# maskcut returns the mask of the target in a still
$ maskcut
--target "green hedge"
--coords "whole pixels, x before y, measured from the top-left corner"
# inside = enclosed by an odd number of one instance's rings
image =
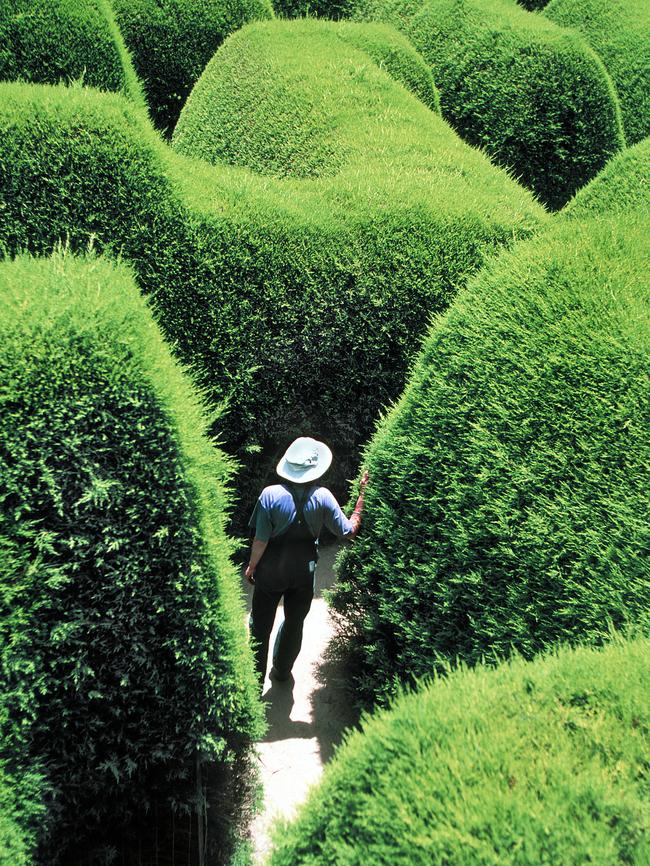
[[[349,59],[343,69],[351,83],[341,98],[349,114],[332,118],[347,128],[333,131],[351,156],[336,176],[310,180],[277,180],[225,165],[213,166],[172,153],[125,101],[114,95],[16,84],[0,85],[0,163],[5,166],[5,206],[0,209],[0,241],[10,253],[22,248],[44,253],[62,238],[74,249],[110,247],[132,263],[141,289],[150,294],[159,323],[213,405],[229,399],[229,413],[212,427],[229,450],[247,462],[250,479],[237,482],[243,512],[249,510],[266,467],[272,467],[297,431],[325,438],[336,449],[340,495],[345,496],[344,480],[356,469],[342,458],[355,454],[359,441],[370,433],[380,408],[402,391],[406,368],[416,353],[429,316],[446,306],[460,284],[499,246],[531,233],[547,219],[532,197],[480,154],[464,145],[443,121],[358,51],[334,35],[330,44]]]
[[[496,670],[458,671],[396,701],[392,708],[365,719],[361,731],[350,735],[292,825],[280,827],[269,866],[538,866],[545,864],[609,866],[645,866],[650,856],[650,785],[648,781],[650,717],[650,642],[638,639],[629,643],[617,642],[600,651],[584,649],[561,652],[529,664],[517,660]]]
[[[591,216],[604,216],[629,213],[637,209],[645,209],[650,211],[650,188],[648,181],[650,174],[650,136],[640,143],[617,154],[593,180],[581,190],[577,194],[562,211],[562,215],[574,218],[581,218]]]
[[[595,175],[610,156],[624,145],[619,105],[614,87],[600,60],[577,33],[556,26],[543,17],[526,12],[510,0],[427,0],[422,4],[407,0],[360,0],[355,14],[358,19],[382,20],[395,25],[405,33],[429,63],[439,90],[443,115],[467,142],[485,149],[499,164],[506,166],[547,205],[555,210],[564,205],[574,192]]]
[[[564,222],[485,267],[432,329],[403,396],[378,429],[366,455],[372,481],[367,491],[363,534],[343,555],[332,601],[341,627],[360,661],[359,684],[365,694],[381,696],[398,680],[409,681],[457,657],[471,664],[516,650],[528,658],[557,641],[598,643],[607,637],[610,623],[617,627],[649,617],[650,597],[647,563],[642,554],[650,542],[647,520],[648,465],[650,458],[647,364],[649,345],[647,272],[650,212],[641,210],[619,221]]]
[[[108,0],[4,0],[0,6],[0,79],[55,84],[62,81],[82,80],[85,85],[123,93],[144,108],[144,96]]]
[[[285,18],[312,17],[323,18],[337,21],[352,16],[355,6],[355,0],[273,0],[274,12],[279,16]]]
[[[179,859],[203,809],[196,801],[198,791],[208,802],[207,842],[215,862],[224,862],[241,833],[238,792],[244,797],[253,784],[248,763],[252,740],[261,732],[261,712],[245,628],[238,574],[229,557],[234,547],[224,532],[231,464],[204,436],[208,420],[185,375],[175,363],[129,273],[99,260],[79,261],[59,256],[48,260],[21,259],[0,264],[0,442],[0,543],[3,553],[0,581],[1,741],[18,778],[33,765],[44,773],[49,823],[39,834],[39,863],[99,862],[100,853],[132,843],[159,848],[170,857],[173,833]]]
[[[0,866],[32,866],[33,860],[33,840],[30,834],[23,825],[24,817],[19,814],[16,802],[17,784],[9,780],[0,771]]]
[[[274,17],[270,0],[112,0],[120,29],[133,56],[136,69],[144,84],[152,117],[157,127],[171,134],[187,97],[206,65],[226,36],[250,20]]]
[[[193,91],[180,118],[171,143],[177,152],[218,164],[225,162],[277,177],[313,178],[337,176],[338,184],[365,165],[385,184],[386,175],[426,170],[426,161],[440,159],[439,147],[454,148],[453,138],[441,123],[395,87],[397,80],[439,114],[439,102],[435,85],[426,64],[404,37],[386,25],[366,25],[298,20],[254,24],[233,35],[211,61]]]
[[[577,30],[602,59],[616,87],[620,102],[627,141],[632,145],[650,134],[650,3],[640,3],[635,0],[552,0],[543,13],[557,24]]]

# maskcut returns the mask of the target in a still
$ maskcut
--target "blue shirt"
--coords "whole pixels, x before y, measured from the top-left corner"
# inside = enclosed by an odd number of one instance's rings
[[[255,538],[265,542],[281,534],[287,530],[296,517],[296,510],[293,497],[287,488],[281,484],[265,487],[258,499],[248,525],[255,530]],[[311,492],[303,508],[304,518],[315,539],[319,537],[324,524],[335,536],[340,538],[349,535],[353,532],[353,525],[344,514],[334,496],[327,488],[315,486]],[[306,490],[296,485],[292,485],[298,501],[302,501]]]

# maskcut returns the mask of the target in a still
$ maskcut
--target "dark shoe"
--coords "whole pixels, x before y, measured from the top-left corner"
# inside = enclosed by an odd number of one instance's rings
[[[280,672],[273,666],[270,672],[270,678],[275,680],[279,682],[283,682],[288,681],[291,677],[291,672]]]

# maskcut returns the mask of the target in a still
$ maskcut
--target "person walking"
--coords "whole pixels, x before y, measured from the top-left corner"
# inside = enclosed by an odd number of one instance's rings
[[[361,523],[365,488],[368,482],[368,472],[362,476],[359,497],[350,519],[346,517],[332,493],[326,488],[315,483],[331,465],[332,453],[328,446],[310,437],[299,437],[289,447],[277,465],[276,471],[283,483],[265,487],[258,499],[248,525],[255,532],[246,577],[254,587],[249,631],[255,643],[254,651],[257,673],[263,685],[266,672],[270,637],[279,600],[284,596],[284,619],[274,645],[271,677],[279,681],[288,680],[302,644],[303,624],[313,600],[319,537],[324,525],[338,538],[352,538],[358,533]]]

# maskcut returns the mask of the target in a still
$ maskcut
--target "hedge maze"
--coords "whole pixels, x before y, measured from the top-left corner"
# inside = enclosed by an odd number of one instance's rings
[[[575,864],[646,866],[648,851],[648,567],[648,320],[650,124],[647,15],[624,0],[528,0],[319,0],[315,3],[211,0],[5,0],[0,12],[0,866],[250,865],[250,822],[259,793],[252,751],[265,725],[252,665],[236,559],[242,523],[290,439],[313,434],[333,447],[336,469],[326,482],[341,500],[360,465],[370,470],[362,534],[341,552],[331,604],[356,693],[368,708],[384,704],[347,741],[294,824],[279,827],[271,865]]]

